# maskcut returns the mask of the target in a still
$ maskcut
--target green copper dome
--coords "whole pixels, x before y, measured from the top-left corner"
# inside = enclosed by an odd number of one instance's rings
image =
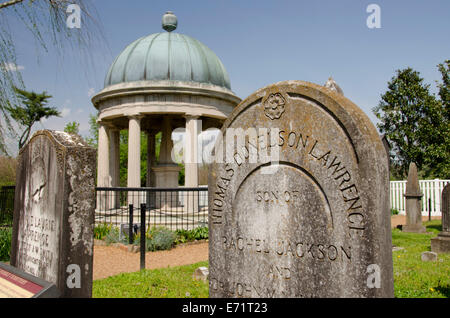
[[[120,53],[110,67],[105,80],[105,87],[116,84],[137,81],[155,81],[164,80],[205,83],[227,88],[231,90],[228,74],[220,60],[213,51],[197,40],[189,36],[172,32],[176,27],[177,23],[176,18],[170,11],[163,18],[163,28],[168,32],[156,33],[140,38],[129,45]]]

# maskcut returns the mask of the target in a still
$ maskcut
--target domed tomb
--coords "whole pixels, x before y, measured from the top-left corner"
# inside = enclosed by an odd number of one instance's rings
[[[213,51],[197,40],[189,36],[170,32],[163,32],[149,35],[141,38],[128,45],[117,57],[111,66],[105,79],[105,87],[117,84],[141,81],[172,81],[185,82],[188,86],[191,82],[215,85],[230,90],[230,83],[228,75],[222,63]]]
[[[167,12],[162,19],[163,32],[147,35],[131,43],[115,58],[106,75],[103,89],[91,99],[98,112],[99,134],[98,157],[98,187],[114,187],[119,185],[119,131],[128,128],[128,187],[140,187],[140,131],[146,132],[148,139],[147,186],[158,187],[178,187],[178,165],[172,161],[171,154],[173,145],[171,135],[173,130],[180,127],[186,127],[185,164],[185,187],[198,187],[197,148],[197,138],[201,131],[213,127],[219,128],[241,99],[232,92],[228,74],[223,64],[214,52],[199,41],[190,36],[174,32],[178,24],[176,16],[171,12]],[[155,156],[155,135],[162,131],[162,138],[158,165]],[[103,206],[118,203],[104,202]]]

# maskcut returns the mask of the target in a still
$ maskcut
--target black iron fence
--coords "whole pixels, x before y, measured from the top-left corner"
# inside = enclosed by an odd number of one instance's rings
[[[136,225],[141,223],[141,204],[145,204],[145,219],[146,227],[159,226],[163,226],[171,230],[183,229],[187,230],[208,225],[208,187],[190,188],[123,188],[97,187],[96,190],[97,195],[95,217],[96,224],[106,224],[115,226],[119,228],[128,228],[131,220],[132,224]],[[0,188],[0,226],[12,226],[13,220],[15,186],[4,186]]]
[[[130,226],[134,226],[135,231],[140,227],[141,221],[145,221],[146,228],[161,226],[171,230],[185,229],[188,230],[208,225],[208,187],[192,188],[124,188],[96,187],[97,196],[95,218],[96,225],[101,224],[107,224],[120,228],[120,233],[128,233]],[[145,213],[141,213],[143,204]],[[145,216],[145,220],[141,220],[141,215]]]
[[[14,199],[15,191],[15,186],[4,186],[0,188],[0,227],[8,226],[12,226],[13,222]]]

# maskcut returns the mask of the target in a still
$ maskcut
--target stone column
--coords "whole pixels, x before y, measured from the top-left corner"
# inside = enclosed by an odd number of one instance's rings
[[[442,192],[441,203],[442,227],[442,231],[438,235],[437,237],[431,239],[431,251],[438,253],[450,253],[450,184],[447,184],[444,188]]]
[[[184,151],[185,175],[185,187],[190,187],[194,188],[198,187],[198,165],[199,161],[198,154],[198,137],[201,132],[202,126],[202,121],[198,119],[198,116],[191,116],[187,115],[186,118],[185,146]],[[199,193],[194,191],[188,191],[185,195],[184,203],[185,211],[190,212],[198,212],[199,197]]]
[[[109,148],[109,139],[108,128],[104,122],[99,122],[98,139],[98,147],[97,170],[97,187],[110,187],[111,181],[110,177]],[[109,209],[107,195],[108,197],[108,193],[100,190],[97,194],[97,211],[104,211]]]
[[[406,191],[404,195],[406,199],[406,225],[402,226],[402,231],[407,232],[426,233],[426,228],[422,224],[421,202],[421,198],[423,195],[420,190],[417,172],[417,168],[415,163],[410,163],[407,182]]]
[[[119,187],[120,183],[120,129],[112,127],[109,130],[109,162],[110,186],[113,187]],[[120,208],[120,197],[117,192],[113,191],[110,194],[110,208]]]
[[[186,125],[184,157],[185,167],[185,187],[198,187],[198,165],[199,161],[198,154],[198,137],[201,132],[202,121],[198,119],[198,116],[186,116]]]
[[[128,149],[128,161],[127,184],[128,187],[140,187],[140,140],[141,136],[140,135],[141,131],[140,126],[140,116],[130,116],[129,121]]]
[[[110,186],[110,178],[109,171],[110,173],[109,160],[109,134],[107,126],[103,123],[99,123],[98,158],[97,184],[100,187],[106,187]]]
[[[127,187],[140,187],[140,163],[141,159],[140,152],[140,132],[141,134],[140,124],[141,116],[130,116],[129,119],[128,146],[128,159],[127,182]],[[139,208],[138,192],[128,192],[128,203],[133,204],[135,209]]]

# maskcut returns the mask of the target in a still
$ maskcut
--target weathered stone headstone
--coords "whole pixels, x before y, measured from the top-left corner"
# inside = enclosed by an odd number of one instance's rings
[[[422,224],[422,218],[421,199],[423,195],[420,190],[418,178],[417,169],[415,163],[410,163],[409,168],[406,190],[404,195],[406,200],[406,225],[403,224],[402,231],[407,232],[426,233],[426,228]]]
[[[14,219],[12,245],[11,265],[41,279],[56,284],[62,297],[90,297],[92,292],[93,254],[93,236],[95,197],[96,150],[88,146],[79,136],[55,131],[43,130],[35,133],[29,142],[20,151],[16,180]]]
[[[442,226],[442,230],[437,237],[431,239],[431,251],[438,253],[450,253],[450,183],[444,187],[442,192],[441,203]]]
[[[426,251],[421,253],[421,260],[425,262],[428,261],[437,261],[438,258],[437,253],[428,251]]]
[[[195,280],[199,280],[204,281],[208,280],[209,274],[209,269],[206,267],[199,267],[194,271],[193,275],[193,279]]]
[[[381,140],[383,144],[387,155],[388,165],[388,170],[390,176],[390,148],[391,148],[390,144],[386,135],[385,134],[381,136]],[[389,210],[389,213],[391,213],[391,210]]]
[[[361,110],[345,97],[322,86],[300,81],[287,81],[271,85],[257,91],[240,104],[222,126],[222,136],[215,149],[216,161],[210,166],[209,181],[209,230],[210,297],[393,297],[392,247],[389,208],[389,179],[386,152],[375,127]],[[225,143],[224,148],[220,147],[220,140]]]

